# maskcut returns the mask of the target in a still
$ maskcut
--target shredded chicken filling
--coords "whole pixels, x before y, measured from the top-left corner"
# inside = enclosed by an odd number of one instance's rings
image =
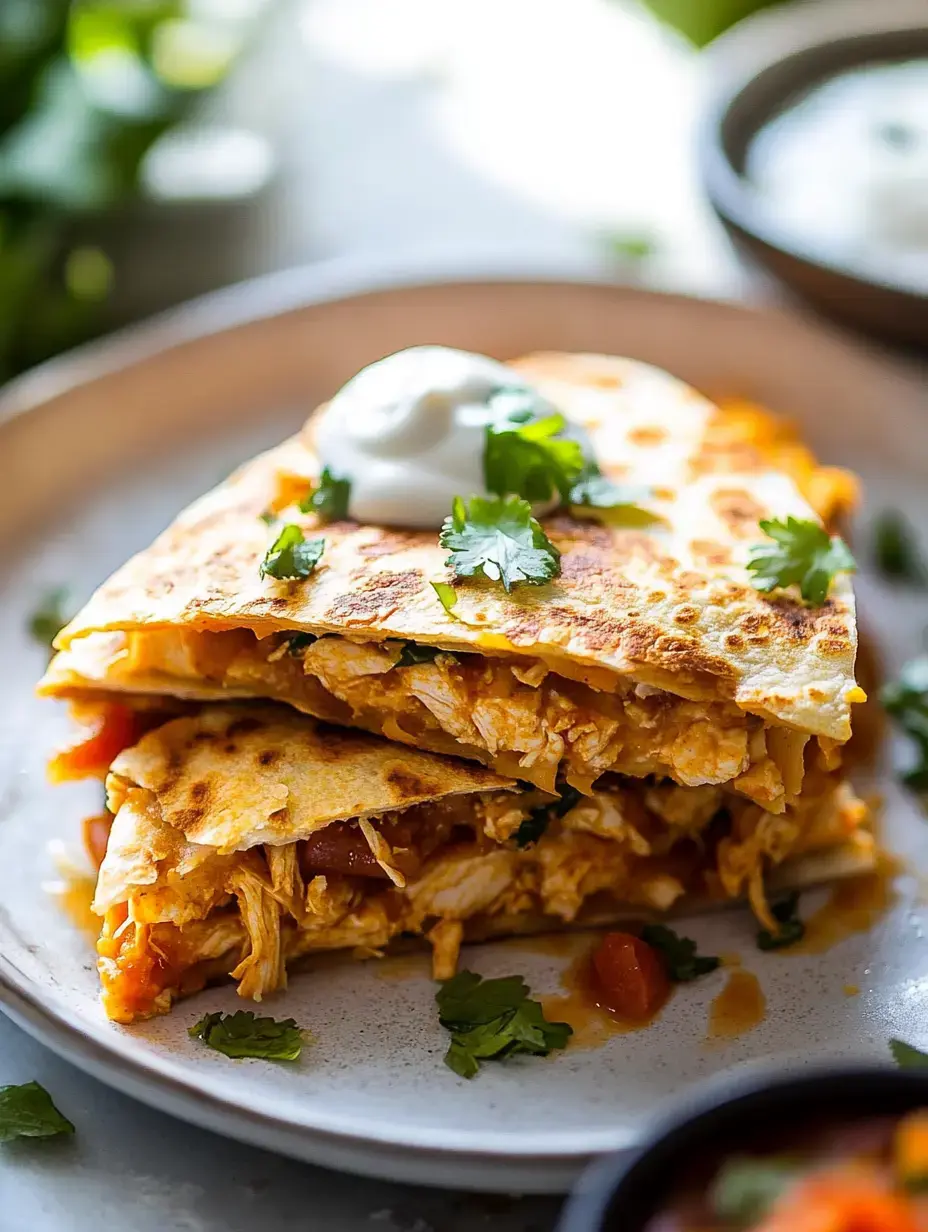
[[[177,680],[217,686],[235,696],[262,696],[285,702],[325,720],[362,728],[429,751],[462,755],[491,765],[495,769],[553,792],[560,768],[570,783],[586,793],[607,770],[636,777],[653,775],[685,785],[727,784],[767,810],[778,814],[798,799],[802,786],[806,735],[771,725],[728,702],[702,697],[683,697],[597,669],[559,663],[556,672],[540,661],[439,651],[432,660],[401,665],[402,641],[356,643],[337,635],[276,634],[260,640],[247,630],[211,633],[168,630],[131,633],[127,653],[112,675],[127,680],[152,672],[168,673]]]
[[[516,837],[523,822],[548,799],[536,791],[458,798],[358,822],[334,823],[307,840],[230,855],[204,848],[196,867],[199,880],[215,879],[214,894],[199,897],[202,919],[175,906],[185,884],[176,867],[189,851],[173,858],[165,845],[155,884],[128,884],[99,907],[106,915],[98,948],[107,1012],[120,1022],[166,1011],[173,999],[225,973],[238,981],[241,995],[258,1000],[286,984],[286,961],[311,951],[347,948],[366,954],[378,954],[401,933],[424,935],[431,941],[436,977],[452,974],[464,935],[520,930],[520,926],[596,922],[596,912],[664,913],[685,895],[749,899],[760,920],[774,928],[764,893],[764,873],[789,857],[853,840],[866,846],[866,808],[840,779],[814,768],[807,800],[777,816],[714,784],[685,790],[669,782],[631,784],[618,778],[550,823],[538,841],[520,848]]]

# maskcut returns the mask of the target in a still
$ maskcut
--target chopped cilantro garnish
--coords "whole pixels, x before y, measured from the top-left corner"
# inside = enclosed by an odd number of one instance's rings
[[[581,475],[584,464],[582,446],[577,440],[561,435],[568,424],[563,415],[553,410],[531,390],[503,389],[490,397],[488,404],[495,417],[486,427],[483,462],[486,489],[499,496],[517,495],[531,502],[544,502],[556,495],[566,504],[572,483]]]
[[[304,513],[316,513],[321,521],[328,522],[343,520],[348,517],[348,507],[350,495],[350,480],[335,478],[327,466],[322,470],[318,483],[313,487],[308,495],[299,505],[300,511]]]
[[[412,641],[407,641],[403,643],[400,656],[394,667],[404,667],[433,662],[437,655],[445,653],[436,647],[421,645]]]
[[[789,1186],[795,1182],[801,1171],[797,1161],[787,1158],[768,1157],[764,1158],[732,1157],[722,1165],[711,1186],[709,1198],[712,1211],[719,1220],[736,1227],[751,1227],[761,1220]]]
[[[928,1069],[928,1054],[898,1039],[894,1038],[889,1040],[889,1048],[893,1059],[898,1067],[905,1069]]]
[[[469,971],[462,971],[443,984],[436,995],[440,1024],[453,1034],[444,1063],[462,1078],[472,1078],[478,1073],[480,1062],[522,1054],[544,1056],[554,1049],[564,1048],[573,1029],[567,1024],[548,1022],[539,1003],[530,999],[528,986],[520,976],[484,980],[481,976]]]
[[[307,1033],[300,1029],[292,1018],[279,1021],[269,1017],[258,1017],[251,1011],[238,1011],[228,1015],[217,1012],[208,1014],[187,1030],[190,1037],[200,1040],[213,1049],[231,1058],[257,1058],[269,1060],[294,1061],[299,1058],[304,1043],[308,1042]]]
[[[528,818],[524,819],[515,833],[514,839],[518,847],[523,848],[535,843],[543,836],[552,820],[566,815],[581,800],[581,793],[571,786],[565,786],[561,791],[559,800],[544,804],[532,810]]]
[[[39,1084],[33,1081],[20,1085],[11,1085],[0,1087],[0,1143],[20,1138],[42,1138],[74,1133],[75,1127],[55,1106],[48,1092]]]
[[[641,932],[641,938],[660,953],[669,977],[673,982],[688,982],[717,969],[721,963],[718,957],[697,955],[697,942],[689,938],[681,936],[669,927],[659,924],[650,924],[644,926]]]
[[[874,563],[881,574],[888,579],[920,586],[928,585],[928,567],[921,555],[913,528],[902,514],[893,510],[885,510],[875,520],[873,534],[873,547]]]
[[[299,526],[289,522],[282,530],[268,551],[259,568],[261,578],[268,576],[283,580],[300,579],[308,577],[314,570],[324,551],[325,542],[323,538],[307,540]]]
[[[609,254],[623,261],[642,261],[654,256],[658,250],[658,244],[652,235],[642,232],[607,232],[604,236],[604,243]]]
[[[897,680],[886,684],[879,694],[883,705],[901,729],[914,743],[917,756],[913,765],[903,776],[903,780],[914,790],[920,792],[928,791],[928,654],[910,661],[902,669]]]
[[[801,940],[805,932],[805,926],[798,913],[799,892],[795,890],[770,908],[772,914],[779,926],[778,931],[774,933],[767,929],[760,929],[757,934],[757,944],[760,949],[767,951],[786,947]]]
[[[753,585],[762,592],[769,592],[778,587],[799,586],[802,599],[812,606],[821,606],[826,600],[831,583],[837,574],[856,571],[856,563],[847,546],[839,536],[830,536],[817,522],[788,516],[785,522],[779,519],[762,520],[759,528],[775,542],[753,546],[747,568],[754,574]]]
[[[67,603],[69,591],[64,587],[56,587],[45,594],[29,618],[28,628],[33,639],[51,651],[54,639],[67,622],[63,609]]]
[[[650,497],[650,489],[617,484],[602,475],[596,463],[588,463],[577,482],[571,487],[568,503],[577,512],[595,511],[597,517],[612,524],[627,526],[644,526],[661,520],[659,516],[642,506],[640,502]]]
[[[451,550],[446,562],[458,576],[469,577],[481,573],[491,581],[501,581],[507,593],[519,582],[538,585],[548,582],[560,573],[560,554],[532,515],[530,503],[517,496],[487,499],[475,496],[466,504],[459,496],[454,499],[451,516],[445,519],[439,538],[440,545]]]
[[[430,584],[435,592],[444,609],[449,615],[454,616],[453,610],[457,603],[458,597],[456,590],[450,583],[432,582]]]

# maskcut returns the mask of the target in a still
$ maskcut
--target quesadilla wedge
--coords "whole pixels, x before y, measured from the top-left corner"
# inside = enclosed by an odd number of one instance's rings
[[[695,787],[608,775],[588,798],[570,789],[557,798],[468,762],[412,751],[360,732],[332,728],[284,707],[258,703],[212,706],[168,722],[116,757],[106,783],[112,825],[98,877],[94,910],[104,918],[98,948],[105,1011],[116,1021],[129,1022],[167,1011],[174,1000],[224,976],[236,979],[242,996],[257,999],[286,985],[286,964],[313,951],[348,949],[361,956],[380,954],[399,936],[427,936],[437,979],[452,976],[463,940],[647,917],[676,907],[748,897],[763,920],[770,922],[763,881],[770,868],[781,883],[796,885],[871,866],[873,841],[866,829],[867,810],[832,770],[810,766],[808,800],[774,816],[723,785]]]
[[[364,729],[420,749],[467,758],[552,793],[561,779],[585,794],[607,773],[665,779],[689,788],[724,787],[774,815],[802,804],[807,767],[823,756],[832,769],[851,730],[850,705],[865,698],[853,677],[856,635],[853,593],[846,577],[838,577],[825,603],[813,608],[782,592],[774,597],[755,590],[745,565],[763,518],[793,516],[834,526],[854,502],[855,482],[845,472],[819,467],[788,426],[750,405],[716,406],[667,374],[628,359],[553,354],[514,362],[514,379],[529,382],[589,436],[603,475],[650,491],[655,520],[645,526],[612,525],[576,509],[541,520],[560,553],[560,576],[548,585],[519,588],[510,595],[482,579],[457,580],[454,612],[446,611],[431,583],[451,581],[436,534],[339,521],[322,528],[296,504],[320,474],[311,419],[301,436],[258,458],[179,516],[159,539],[115,574],[62,633],[40,692],[99,708],[100,724],[113,700],[158,695],[199,702],[245,698],[274,699],[326,721]],[[270,538],[261,516],[270,510],[326,540],[322,561],[305,581],[281,582],[259,572]]]

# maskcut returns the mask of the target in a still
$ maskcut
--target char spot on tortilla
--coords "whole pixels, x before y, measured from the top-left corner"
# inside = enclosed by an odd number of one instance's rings
[[[710,566],[723,566],[731,563],[732,557],[730,548],[712,540],[695,540],[689,546],[694,559],[699,563]]]
[[[238,746],[234,741],[230,740],[225,743],[222,750],[227,754],[232,755],[238,752]]]
[[[756,534],[759,521],[765,517],[767,512],[764,506],[759,503],[751,493],[743,489],[719,489],[710,496],[710,503],[716,514],[735,537],[743,537]]]
[[[684,604],[677,608],[673,614],[673,619],[675,623],[686,626],[698,622],[699,618],[699,609],[692,605]]]
[[[660,445],[668,436],[666,429],[657,425],[643,425],[631,429],[627,434],[627,438],[632,444],[643,447]]]
[[[352,578],[363,584],[336,597],[327,612],[328,619],[364,622],[387,618],[405,601],[417,595],[422,590],[423,576],[421,569],[412,569],[399,572],[384,571],[368,577],[363,570],[356,571]]]
[[[265,749],[258,754],[257,761],[260,766],[271,766],[280,760],[281,756],[281,752],[276,749]]]
[[[373,541],[356,545],[355,550],[358,555],[364,558],[373,559],[398,553],[412,547],[421,545],[425,537],[421,533],[390,531],[384,531]],[[427,537],[427,543],[433,543],[432,537]]]
[[[243,735],[248,735],[261,730],[263,725],[260,719],[253,716],[245,715],[235,719],[229,724],[225,734],[227,739],[231,739],[236,736]]]
[[[440,786],[399,765],[390,767],[386,774],[386,781],[404,797],[432,796],[441,791]]]
[[[190,790],[191,799],[198,805],[203,805],[208,798],[210,790],[209,783],[202,780],[198,780],[191,785]]]

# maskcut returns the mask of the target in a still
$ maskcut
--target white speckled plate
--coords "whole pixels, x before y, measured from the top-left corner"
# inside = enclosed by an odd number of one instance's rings
[[[928,485],[928,414],[923,373],[852,346],[816,326],[777,314],[608,287],[550,282],[450,283],[391,289],[384,277],[366,282],[337,272],[288,275],[223,294],[139,331],[48,366],[5,391],[0,401],[0,662],[4,704],[0,716],[0,1004],[27,1030],[99,1078],[191,1121],[313,1161],[396,1179],[491,1189],[555,1191],[565,1188],[591,1154],[634,1143],[660,1108],[691,1083],[732,1067],[761,1062],[780,1068],[829,1059],[885,1057],[887,1036],[928,1043],[928,944],[921,934],[917,876],[899,878],[897,905],[873,927],[819,956],[762,955],[754,949],[752,922],[739,910],[700,919],[685,928],[710,952],[738,951],[764,987],[768,1009],[761,1026],[724,1044],[706,1042],[708,1007],[727,979],[724,970],[680,991],[650,1030],[613,1037],[599,1049],[572,1048],[553,1058],[488,1066],[474,1082],[461,1082],[442,1065],[445,1035],[437,1023],[424,963],[330,965],[294,979],[290,992],[267,1007],[310,1026],[317,1040],[296,1067],[229,1061],[192,1044],[184,1029],[207,1009],[232,1009],[237,1000],[230,989],[209,990],[164,1019],[129,1030],[106,1023],[99,1008],[90,944],[39,886],[55,875],[48,840],[75,844],[79,819],[98,805],[100,787],[48,788],[42,762],[68,725],[62,709],[30,697],[44,657],[25,635],[26,615],[49,584],[69,583],[80,600],[133,550],[147,543],[181,506],[256,449],[279,438],[363,363],[401,346],[431,341],[507,356],[537,348],[618,352],[659,363],[709,391],[744,392],[796,416],[825,458],[853,466],[867,480],[870,508],[887,503],[915,510]],[[892,594],[864,576],[860,586],[862,617],[891,667],[919,645],[925,597]],[[467,963],[485,974],[524,973],[537,992],[555,991],[563,959],[522,944],[473,949]],[[924,861],[928,829],[886,775],[887,831],[893,848]]]

